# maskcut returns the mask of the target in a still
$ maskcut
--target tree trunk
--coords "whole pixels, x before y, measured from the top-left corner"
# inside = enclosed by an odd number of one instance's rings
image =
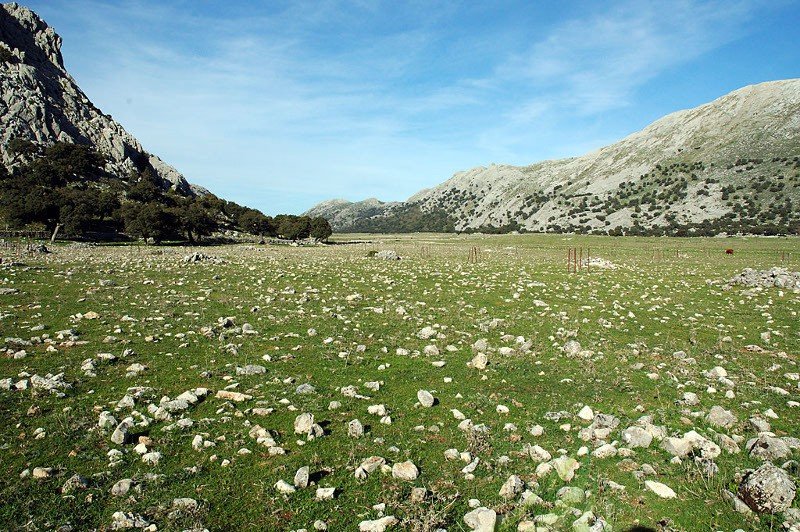
[[[54,243],[61,228],[61,224],[56,224],[50,240],[52,244],[53,243]]]

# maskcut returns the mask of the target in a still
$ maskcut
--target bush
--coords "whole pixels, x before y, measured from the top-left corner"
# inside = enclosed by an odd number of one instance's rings
[[[252,209],[248,209],[242,211],[239,215],[237,221],[238,226],[241,230],[254,235],[263,236],[271,236],[275,235],[275,228],[272,219],[266,216],[259,211]]]
[[[155,244],[159,244],[171,233],[176,221],[172,212],[163,205],[153,202],[144,204],[135,202],[129,202],[123,206],[122,213],[126,232],[131,236],[142,238],[146,241],[152,238]]]
[[[325,241],[332,235],[333,231],[328,221],[322,217],[316,217],[310,221],[310,236],[318,241]]]
[[[16,56],[8,49],[0,45],[0,64],[13,64],[17,62]]]
[[[304,216],[300,217],[292,215],[280,215],[275,218],[278,235],[286,239],[293,240],[301,240],[309,237],[311,233],[311,219]]]
[[[195,236],[199,241],[201,237],[211,235],[217,226],[213,213],[208,210],[197,198],[188,198],[181,201],[177,207],[173,211],[181,228],[185,232],[188,239],[191,243],[195,243]]]

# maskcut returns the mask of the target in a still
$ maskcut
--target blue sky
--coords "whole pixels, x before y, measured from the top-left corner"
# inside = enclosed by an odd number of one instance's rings
[[[92,101],[136,136],[144,147],[217,195],[270,213],[298,213],[328,198],[400,200],[449,178],[454,172],[489,163],[529,164],[544,159],[576,156],[617,140],[668,113],[701,104],[742,86],[769,80],[800,77],[800,2],[747,0],[650,2],[643,0],[597,2],[503,1],[272,1],[140,0],[136,1],[40,0],[26,2],[62,35],[66,67]]]

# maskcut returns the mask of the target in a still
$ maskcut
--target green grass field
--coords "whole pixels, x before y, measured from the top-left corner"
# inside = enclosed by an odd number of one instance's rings
[[[325,521],[329,530],[358,530],[359,522],[393,514],[397,530],[468,530],[463,520],[472,498],[498,513],[498,530],[512,530],[542,514],[558,516],[550,530],[573,529],[573,522],[589,510],[619,531],[638,526],[659,530],[779,530],[783,516],[742,516],[721,494],[737,490],[739,473],[762,462],[748,455],[744,442],[757,434],[747,420],[772,409],[771,431],[780,436],[800,437],[800,387],[794,377],[800,370],[800,292],[775,288],[724,287],[727,280],[744,268],[800,267],[800,238],[683,239],[590,237],[545,235],[471,236],[440,235],[362,236],[373,243],[321,247],[231,246],[193,249],[222,260],[186,264],[187,247],[55,246],[53,254],[2,258],[0,287],[19,291],[0,295],[0,339],[6,339],[0,374],[14,385],[33,376],[64,373],[63,397],[39,388],[0,390],[0,530],[111,529],[114,512],[134,513],[161,530],[314,530],[315,521]],[[603,442],[626,448],[621,432],[646,414],[671,437],[694,429],[715,443],[723,433],[738,439],[739,454],[722,451],[713,476],[689,456],[676,464],[658,442],[602,459],[591,454]],[[538,463],[525,453],[526,443],[577,459],[580,466],[570,483],[553,473],[536,475]],[[418,479],[406,482],[379,468],[364,479],[355,478],[356,467],[372,455],[384,458],[388,466],[410,459],[420,469]],[[579,432],[590,424],[576,416],[585,404],[620,421],[603,441],[583,441]],[[205,399],[163,421],[153,414],[163,398],[198,388],[211,390]],[[97,423],[103,410],[119,421],[133,414],[132,442],[117,446]],[[617,266],[567,273],[567,249],[574,247]],[[296,416],[311,413],[326,434],[310,441],[293,430]],[[292,484],[297,469],[308,465],[312,484],[285,496],[274,487],[280,479]],[[501,485],[517,474],[536,497],[500,497]],[[728,429],[711,426],[705,417],[716,404],[732,412],[738,420]],[[249,434],[256,424],[266,429],[285,454],[273,454]],[[468,367],[480,339],[487,342],[487,369]],[[645,479],[667,484],[678,497],[664,500],[645,487]],[[161,460],[148,466],[135,449],[139,435]],[[581,500],[558,500],[564,485],[587,490]],[[417,390],[430,390],[438,402],[428,409],[417,404]],[[400,262],[368,258],[369,251],[397,250]],[[722,366],[733,385],[723,385],[703,373]],[[348,422],[358,418],[367,430],[362,438],[348,437]],[[253,397],[238,403],[215,396],[224,388]],[[460,429],[453,408],[486,432]],[[133,488],[122,496],[110,494],[120,479],[133,479]],[[117,406],[132,387],[144,387],[132,406]],[[172,508],[174,498],[194,498],[199,507],[183,510]],[[367,411],[371,405],[385,405],[392,424]],[[248,363],[266,367],[265,374],[236,375]],[[317,487],[336,488],[333,500],[315,500]],[[76,473],[87,481],[79,490],[62,489]],[[447,449],[470,453],[469,461],[445,459]],[[570,339],[580,342],[580,352],[570,356],[561,349]],[[470,477],[461,471],[475,456],[481,460]],[[699,405],[682,404],[685,392],[697,393]],[[33,478],[33,468],[53,468],[45,478]],[[198,434],[210,446],[195,450],[192,444]],[[86,375],[86,359],[95,359],[94,377]],[[297,394],[298,385],[312,384],[314,393]],[[128,376],[130,365],[147,366],[140,374]],[[435,335],[423,340],[418,332],[432,326]],[[695,363],[677,360],[675,351],[684,351]],[[115,449],[122,453],[113,466],[107,453]],[[117,356],[114,362],[96,358],[101,352]],[[219,319],[232,316],[234,326],[222,327]],[[185,429],[175,425],[183,417],[193,420]],[[364,398],[350,397],[348,385]],[[644,463],[656,471],[641,474]],[[364,384],[379,381],[378,391]]]

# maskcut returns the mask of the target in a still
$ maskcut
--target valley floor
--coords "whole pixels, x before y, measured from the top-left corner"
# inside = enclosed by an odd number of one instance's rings
[[[667,239],[535,235],[416,235],[338,235],[333,240],[369,242],[311,247],[244,245],[200,248],[57,245],[50,253],[0,257],[0,484],[0,530],[155,528],[159,530],[359,530],[469,530],[468,522],[497,516],[497,530],[603,530],[606,523],[618,530],[777,530],[797,516],[799,505],[775,515],[738,512],[726,491],[736,495],[743,474],[770,459],[796,485],[800,439],[800,288],[726,286],[743,268],[800,270],[800,238]],[[589,269],[566,270],[569,247],[592,259]],[[394,250],[402,260],[383,260],[371,252]],[[761,437],[752,451],[747,441]]]

